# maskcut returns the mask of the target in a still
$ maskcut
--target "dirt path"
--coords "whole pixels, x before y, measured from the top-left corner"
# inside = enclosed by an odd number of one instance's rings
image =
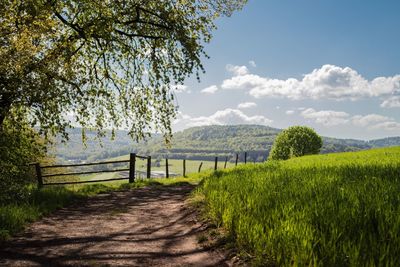
[[[194,187],[187,185],[181,186],[154,188],[145,188],[129,191],[122,191],[99,195],[83,203],[78,204],[59,210],[52,215],[30,225],[26,231],[0,247],[0,266],[147,266],[228,266],[222,253],[203,249],[198,243],[198,236],[206,229],[196,221],[193,211],[187,208],[185,201],[188,194]]]

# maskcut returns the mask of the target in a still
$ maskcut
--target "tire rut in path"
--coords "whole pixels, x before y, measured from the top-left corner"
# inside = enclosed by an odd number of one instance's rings
[[[143,188],[127,191],[118,191],[99,195],[84,201],[59,210],[47,217],[30,225],[25,231],[8,242],[1,245],[0,252],[0,266],[135,266],[229,266],[223,253],[202,248],[198,243],[198,236],[205,231],[205,227],[196,221],[194,211],[186,206],[185,200],[194,186],[184,185],[183,186],[153,187]]]

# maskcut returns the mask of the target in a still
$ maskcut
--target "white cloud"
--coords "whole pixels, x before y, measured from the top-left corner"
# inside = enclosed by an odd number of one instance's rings
[[[393,96],[389,98],[385,100],[384,100],[380,106],[386,108],[393,108],[400,107],[400,96]]]
[[[372,129],[376,129],[389,131],[393,131],[398,130],[400,131],[400,123],[393,121],[387,121],[385,122],[379,123],[370,127]]]
[[[190,93],[190,91],[189,91],[187,86],[186,85],[182,85],[178,84],[179,85],[172,85],[171,88],[173,92],[177,93],[181,93],[185,92]]]
[[[295,111],[293,110],[288,110],[285,112],[287,115],[291,115],[295,113]]]
[[[226,65],[226,70],[233,73],[235,76],[239,76],[248,75],[249,73],[249,71],[247,67],[245,66],[237,66],[229,64]]]
[[[176,124],[182,121],[187,120],[191,118],[192,117],[186,114],[183,114],[180,110],[179,112],[178,110],[177,115],[174,121],[173,120],[173,124]]]
[[[241,109],[243,109],[255,107],[257,106],[257,104],[253,102],[246,102],[238,104],[238,108]]]
[[[218,89],[219,88],[215,85],[210,85],[212,86],[207,87],[202,90],[201,89],[201,93],[210,94],[214,94]]]
[[[293,78],[285,79],[287,80],[272,79],[248,73],[247,69],[240,71],[233,68],[239,66],[232,66],[232,71],[236,76],[223,81],[221,88],[231,90],[236,89],[249,91],[249,94],[256,98],[267,97],[281,97],[298,100],[299,99],[334,99],[338,100],[349,99],[354,100],[364,97],[371,97],[382,96],[400,92],[400,75],[396,75],[391,77],[378,77],[370,81],[363,77],[354,70],[348,67],[344,68],[332,65],[324,65],[319,69],[315,69],[310,73],[305,75],[301,80]]]
[[[310,119],[316,123],[321,124],[325,126],[335,126],[349,124],[370,130],[386,130],[390,131],[395,130],[400,130],[400,123],[396,122],[393,118],[388,117],[377,114],[357,115],[351,116],[347,113],[342,111],[324,110],[317,111],[311,108],[309,108],[301,112],[301,115],[306,119]]]
[[[349,121],[349,114],[345,112],[338,111],[326,110],[317,111],[311,108],[309,108],[301,112],[301,114],[304,118],[313,120],[314,121],[319,124],[330,127],[331,126],[335,126],[348,123]]]
[[[392,119],[388,117],[376,114],[369,114],[364,116],[360,115],[356,115],[352,117],[352,122],[354,125],[364,127],[374,125],[378,123],[386,122],[388,121],[392,121]]]
[[[251,67],[257,67],[257,66],[254,60],[251,60],[248,62]]]
[[[273,121],[261,115],[248,116],[240,110],[236,109],[226,108],[228,109],[220,110],[209,116],[192,117],[187,115],[182,114],[178,114],[178,118],[173,123],[176,128],[185,128],[197,126],[216,125],[228,125],[249,124],[253,124],[270,125]]]

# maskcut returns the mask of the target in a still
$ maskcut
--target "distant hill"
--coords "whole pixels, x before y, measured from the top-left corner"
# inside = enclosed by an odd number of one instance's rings
[[[230,125],[226,126],[207,126],[190,128],[183,131],[175,133],[170,148],[167,148],[161,135],[156,135],[146,141],[138,143],[133,142],[128,136],[126,131],[117,131],[115,140],[111,142],[110,137],[95,140],[95,132],[87,132],[88,139],[86,149],[82,144],[82,138],[81,129],[74,129],[69,132],[70,139],[66,145],[57,143],[54,148],[54,153],[59,161],[91,161],[124,155],[133,152],[144,155],[151,155],[156,158],[162,158],[166,157],[170,158],[181,159],[211,160],[216,156],[227,156],[232,158],[235,152],[248,152],[248,159],[251,161],[261,161],[265,160],[276,136],[282,130],[270,127],[257,125]],[[394,137],[379,139],[368,141],[349,139],[339,139],[327,137],[323,137],[323,145],[321,153],[326,153],[363,150],[377,147],[400,146],[400,137]]]

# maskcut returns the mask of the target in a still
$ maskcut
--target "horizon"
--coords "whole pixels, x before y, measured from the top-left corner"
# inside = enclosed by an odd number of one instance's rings
[[[173,132],[173,136],[178,133],[181,133],[187,130],[193,129],[193,128],[214,127],[216,127],[214,126],[220,127],[251,126],[266,127],[276,130],[284,130],[284,128],[279,128],[266,125],[256,124],[233,124],[219,125],[214,124],[214,125],[193,126],[191,127],[185,128],[175,132]],[[348,138],[343,138],[335,136],[323,135],[318,132],[317,132],[321,137],[345,140],[352,140],[368,142],[370,141],[391,138],[400,138],[400,134],[399,136],[387,136],[379,138],[366,139]],[[150,139],[156,136],[157,135],[162,135],[162,133],[151,133]],[[117,131],[128,132],[128,130],[124,129],[117,129]],[[69,129],[74,129],[78,130],[82,128],[83,127],[75,127]],[[95,130],[86,129],[90,132],[92,131],[95,132]],[[106,131],[111,131],[111,129],[107,129]],[[108,139],[107,135],[106,137],[102,137]],[[299,125],[292,125],[295,126],[301,126]],[[131,141],[135,142],[134,140]],[[68,141],[66,144],[67,145]]]
[[[351,1],[322,2],[308,1],[297,3],[286,1],[249,1],[245,7],[231,17],[217,20],[218,30],[214,31],[211,43],[204,46],[210,58],[203,61],[206,73],[200,76],[200,83],[193,77],[174,89],[179,109],[178,117],[173,124],[174,132],[193,126],[220,124],[232,125],[239,124],[258,124],[283,129],[293,125],[304,125],[314,128],[320,135],[346,139],[371,140],[400,135],[400,55],[397,48],[400,39],[398,35],[393,34],[400,26],[400,19],[396,12],[400,7],[400,3],[396,1],[375,2],[369,1]]]

